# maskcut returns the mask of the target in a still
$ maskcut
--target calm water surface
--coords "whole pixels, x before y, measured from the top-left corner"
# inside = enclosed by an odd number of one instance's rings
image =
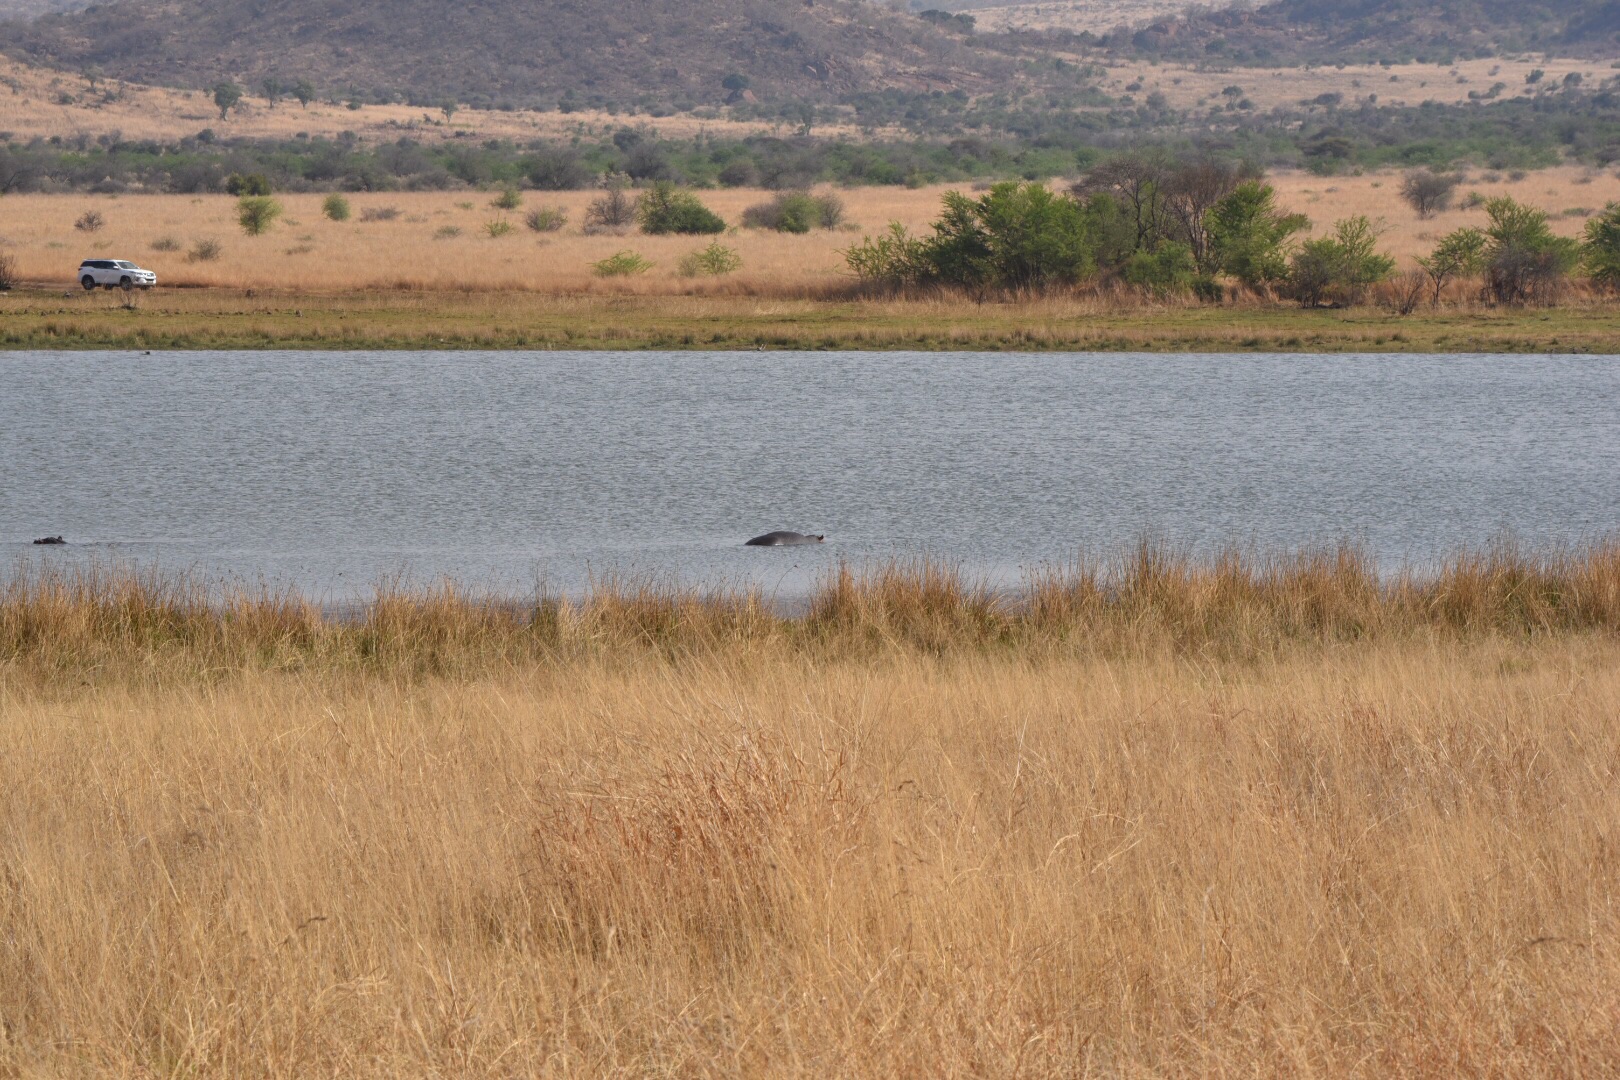
[[[928,553],[1000,579],[1086,551],[1106,554],[1147,533],[1202,551],[1233,543],[1268,550],[1353,539],[1394,565],[1507,534],[1533,546],[1578,541],[1620,529],[1620,359],[1610,357],[1212,356],[901,354],[247,353],[0,353],[0,549],[26,561],[125,561],[298,586],[331,599],[362,595],[385,577],[427,582],[443,575],[501,591],[572,590],[609,573],[797,592],[834,562]],[[814,549],[746,549],[744,538],[777,528],[828,533],[829,543]],[[65,549],[33,549],[28,540],[61,532],[73,543]]]

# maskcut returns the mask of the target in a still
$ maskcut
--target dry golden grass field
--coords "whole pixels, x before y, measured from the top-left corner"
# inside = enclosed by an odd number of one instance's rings
[[[736,121],[720,116],[681,115],[661,118],[586,110],[573,113],[460,109],[448,119],[437,109],[398,105],[364,105],[356,109],[322,100],[303,107],[290,98],[273,105],[253,91],[222,122],[207,90],[188,91],[108,80],[92,82],[83,76],[24,64],[0,56],[0,127],[22,142],[35,137],[94,138],[115,133],[128,140],[176,140],[208,128],[225,137],[289,139],[300,133],[331,138],[347,130],[367,142],[393,141],[403,137],[429,142],[460,138],[526,140],[596,135],[622,127],[646,125],[667,137],[690,137],[702,131],[717,136],[739,136],[781,130],[781,124]],[[829,125],[819,129],[829,135],[853,134],[855,129]]]
[[[354,218],[332,223],[321,214],[321,195],[282,195],[286,214],[264,236],[246,237],[236,222],[236,200],[224,195],[25,195],[0,198],[0,251],[15,257],[23,280],[72,288],[81,258],[128,258],[158,272],[161,285],[304,290],[395,288],[454,290],[518,290],[551,294],[816,296],[849,282],[840,251],[895,220],[920,230],[938,215],[943,187],[911,189],[871,187],[839,191],[849,218],[844,228],[798,236],[741,228],[720,239],[743,259],[740,271],[720,278],[685,278],[678,273],[681,257],[710,243],[710,238],[583,234],[582,217],[595,192],[527,193],[519,211],[497,211],[488,192],[369,193],[350,195]],[[1337,218],[1362,213],[1384,221],[1383,245],[1406,268],[1448,230],[1485,221],[1483,210],[1458,208],[1423,222],[1399,199],[1399,172],[1327,178],[1302,173],[1273,175],[1282,206],[1308,214],[1319,231]],[[1551,212],[1557,232],[1576,236],[1589,216],[1620,197],[1620,177],[1610,173],[1563,166],[1524,174],[1473,172],[1460,194],[1508,195]],[[770,199],[770,192],[738,189],[701,192],[703,201],[734,225],[748,206]],[[635,250],[653,263],[649,272],[626,278],[599,278],[592,264],[622,250]],[[526,211],[547,205],[566,209],[569,223],[559,232],[534,234],[523,225]],[[76,230],[73,223],[89,209],[101,213],[106,225],[91,234]],[[220,244],[219,258],[199,263],[188,254],[204,239]],[[492,239],[485,226],[502,219],[516,228]],[[392,220],[361,221],[368,212],[398,211]]]
[[[1437,580],[1379,586],[1348,552],[1267,565],[1138,558],[1108,590],[1081,572],[1042,581],[1017,611],[930,567],[830,581],[803,619],[788,621],[749,601],[612,592],[540,611],[487,608],[449,594],[384,598],[359,621],[330,622],[292,597],[243,599],[211,609],[186,588],[114,577],[13,576],[0,599],[0,1076],[23,1078],[202,1076],[1133,1076],[1514,1077],[1611,1075],[1620,1055],[1620,558],[1612,547],[1549,563],[1511,555],[1457,559]]]

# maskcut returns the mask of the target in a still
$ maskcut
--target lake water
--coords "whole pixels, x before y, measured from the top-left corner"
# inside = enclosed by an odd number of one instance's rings
[[[760,586],[792,595],[835,563],[930,553],[999,580],[1029,566],[1115,551],[1146,533],[1202,552],[1233,543],[1269,551],[1353,539],[1393,566],[1508,534],[1531,546],[1578,542],[1620,529],[1620,358],[1600,357],[674,353],[66,353],[0,352],[0,549],[15,567],[31,560],[127,562],[300,587],[331,600],[363,595],[385,577],[427,582],[444,575],[499,592],[570,591],[609,574]],[[818,548],[745,549],[744,539],[775,528],[828,534]],[[32,548],[33,537],[61,533],[70,547]]]

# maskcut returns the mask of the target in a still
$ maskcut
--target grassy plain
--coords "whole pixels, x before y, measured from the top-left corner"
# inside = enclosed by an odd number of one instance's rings
[[[318,195],[279,195],[287,214],[265,236],[245,237],[234,222],[235,201],[225,196],[33,195],[0,198],[0,251],[14,258],[26,287],[0,297],[0,342],[11,347],[507,346],[530,347],[1013,348],[1620,351],[1620,315],[1602,298],[1575,296],[1555,310],[1482,310],[1457,288],[1443,306],[1401,317],[1381,307],[1313,312],[1253,298],[1222,306],[1157,303],[1122,289],[1041,300],[976,304],[957,299],[865,300],[855,298],[840,250],[893,220],[921,230],[937,215],[942,187],[920,189],[870,188],[842,191],[850,226],[801,236],[741,228],[719,239],[739,252],[743,268],[723,277],[683,278],[678,263],[709,238],[586,235],[580,226],[592,192],[527,193],[520,211],[498,211],[487,192],[355,194],[349,222],[327,221]],[[1384,219],[1383,245],[1407,267],[1445,231],[1484,221],[1481,209],[1460,207],[1422,222],[1397,198],[1398,173],[1328,178],[1290,173],[1274,177],[1284,205],[1308,213],[1318,228],[1356,212]],[[1557,231],[1578,235],[1589,215],[1620,196],[1620,177],[1566,167],[1521,175],[1475,174],[1464,190],[1510,195],[1553,212]],[[81,257],[131,258],[157,271],[163,286],[149,295],[84,294],[71,280]],[[771,193],[751,190],[704,191],[703,199],[731,222]],[[601,278],[592,264],[621,250],[635,250],[653,263],[650,271],[627,278]],[[527,209],[560,206],[570,221],[559,233],[531,233],[520,220]],[[101,213],[106,225],[90,234],[73,225],[89,209]],[[202,241],[218,242],[219,258],[200,262],[188,255]],[[483,226],[503,219],[516,230],[491,238]],[[383,211],[398,212],[388,220],[360,220]]]
[[[360,621],[332,622],[295,597],[244,597],[217,608],[184,586],[125,578],[13,577],[0,608],[0,1072],[12,1077],[526,1075],[1598,1076],[1620,1058],[1620,775],[1620,553],[1610,546],[1557,561],[1503,554],[1459,558],[1434,579],[1380,584],[1351,552],[1266,563],[1192,564],[1146,552],[1099,578],[1080,568],[1035,581],[1027,606],[994,600],[937,567],[903,567],[829,581],[805,618],[785,620],[753,600],[612,592],[541,610],[485,607],[448,593],[383,599]]]

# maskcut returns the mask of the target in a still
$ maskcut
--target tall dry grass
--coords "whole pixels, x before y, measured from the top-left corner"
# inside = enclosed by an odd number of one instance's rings
[[[817,655],[865,655],[895,647],[941,655],[1005,648],[1036,656],[1063,653],[1125,657],[1162,648],[1248,658],[1291,646],[1497,634],[1520,637],[1620,631],[1620,540],[1560,552],[1532,553],[1506,543],[1455,553],[1427,571],[1382,572],[1365,552],[1351,545],[1270,556],[1231,551],[1202,560],[1147,539],[1123,555],[1037,569],[1018,587],[996,589],[928,558],[856,568],[843,563],[812,591],[799,614],[755,591],[708,592],[671,585],[605,580],[578,597],[490,598],[446,582],[420,593],[383,586],[372,601],[352,611],[327,612],[294,591],[245,591],[188,577],[99,567],[55,568],[25,561],[0,582],[0,664],[38,678],[53,673],[76,678],[133,662],[142,671],[195,675],[253,669],[428,675],[463,674],[544,661],[648,652],[672,657],[775,647]]]
[[[1608,547],[1545,561],[1501,551],[1457,557],[1430,578],[1378,581],[1351,552],[1266,562],[1195,563],[1146,548],[1128,563],[1053,572],[1020,600],[993,595],[935,565],[836,577],[797,620],[748,603],[617,587],[567,605],[501,606],[453,594],[385,597],[357,618],[331,620],[294,596],[231,597],[171,581],[59,574],[12,581],[0,612],[0,1074],[20,1077],[253,1076],[1603,1075],[1620,1059],[1620,726],[1620,556]]]
[[[960,184],[917,188],[858,188],[840,192],[851,227],[797,235],[742,228],[721,239],[741,256],[741,271],[718,278],[682,278],[680,260],[711,241],[706,237],[583,234],[585,210],[597,192],[526,192],[520,211],[497,210],[489,192],[409,192],[352,194],[353,218],[339,223],[324,218],[321,194],[277,195],[287,213],[269,233],[255,237],[241,235],[235,200],[226,196],[49,194],[14,195],[0,201],[0,247],[15,258],[20,279],[74,289],[79,260],[90,257],[129,258],[158,272],[161,287],[225,287],[317,292],[389,289],[657,296],[693,295],[821,298],[849,291],[853,283],[841,252],[894,220],[924,233],[939,214],[941,194]],[[1459,206],[1422,222],[1399,197],[1399,172],[1328,178],[1285,172],[1271,177],[1283,207],[1309,215],[1316,233],[1326,232],[1337,218],[1364,213],[1382,223],[1381,246],[1407,270],[1449,230],[1486,221],[1482,207]],[[1578,236],[1591,214],[1620,199],[1620,176],[1566,166],[1520,175],[1476,172],[1458,194],[1507,195],[1551,212],[1555,232]],[[703,201],[735,225],[748,207],[772,198],[771,191],[732,189],[701,192]],[[651,261],[651,271],[628,278],[600,278],[592,265],[627,248]],[[523,213],[539,206],[563,208],[569,223],[559,232],[537,234],[522,226]],[[93,235],[77,232],[72,224],[89,209],[99,212],[107,224]],[[199,242],[212,240],[221,246],[218,259],[199,262],[189,256]],[[1141,294],[1108,292],[1108,303],[1144,303]],[[505,219],[515,230],[491,239],[484,226]],[[362,220],[368,211],[397,210],[392,220]]]

